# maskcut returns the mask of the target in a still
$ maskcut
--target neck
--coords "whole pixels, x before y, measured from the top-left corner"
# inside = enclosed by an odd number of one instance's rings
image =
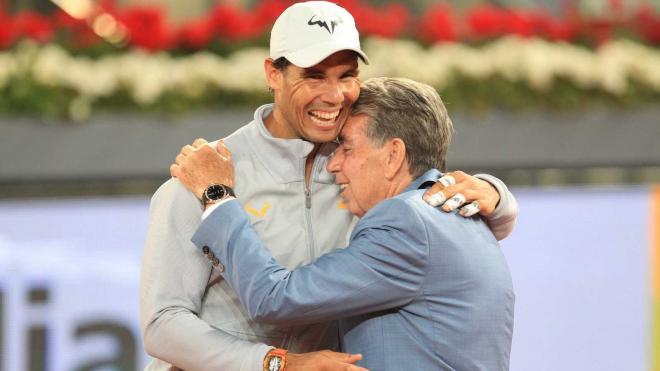
[[[273,137],[277,138],[288,139],[292,139],[296,138],[286,126],[287,125],[283,125],[284,120],[279,112],[274,107],[273,111],[264,118],[264,124],[266,128],[270,133]]]
[[[389,198],[393,197],[401,193],[412,183],[413,179],[409,173],[405,172],[406,173],[398,173],[392,181],[389,188],[388,197]]]
[[[314,148],[307,157],[306,159],[305,168],[305,183],[308,188],[310,183],[312,170],[315,158],[321,145],[315,142],[314,147]]]
[[[271,113],[264,118],[264,125],[273,137],[284,139],[294,139],[299,137],[293,135],[286,129],[285,125],[281,125],[283,119],[275,108]],[[322,144],[314,143],[314,148],[306,158],[305,167],[305,183],[307,187],[309,187],[314,160]]]

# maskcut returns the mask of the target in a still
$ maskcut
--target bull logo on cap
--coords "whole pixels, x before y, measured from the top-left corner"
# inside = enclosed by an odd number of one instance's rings
[[[314,15],[309,19],[307,24],[311,26],[316,25],[322,28],[324,28],[331,34],[333,34],[336,26],[342,23],[342,20],[338,17],[332,20],[330,20],[330,26],[328,25],[328,21],[319,19],[314,19],[318,16]]]

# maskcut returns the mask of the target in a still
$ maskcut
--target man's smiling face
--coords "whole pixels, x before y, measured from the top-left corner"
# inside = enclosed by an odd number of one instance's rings
[[[341,196],[346,204],[349,211],[360,218],[369,210],[388,196],[388,183],[384,178],[385,169],[388,153],[386,146],[374,147],[366,134],[366,129],[370,118],[366,115],[349,116],[341,132],[339,146],[328,163],[327,170],[335,175],[335,181],[342,189]]]
[[[283,138],[300,138],[316,143],[322,143],[332,141],[337,137],[346,118],[350,113],[350,108],[359,95],[359,75],[357,56],[355,52],[345,50],[333,54],[318,64],[308,68],[303,68],[293,65],[289,65],[283,70],[277,70],[269,72],[269,84],[275,92],[275,107],[274,111],[275,127],[270,127],[271,133],[275,136]]]

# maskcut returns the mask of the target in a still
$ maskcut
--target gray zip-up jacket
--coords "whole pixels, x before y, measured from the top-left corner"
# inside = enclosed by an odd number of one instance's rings
[[[170,179],[158,189],[151,201],[149,227],[143,259],[141,285],[141,324],[145,349],[154,358],[146,368],[150,370],[184,369],[189,370],[262,370],[263,357],[273,347],[286,348],[293,352],[304,352],[334,347],[336,336],[334,323],[289,327],[260,324],[249,320],[236,295],[209,261],[189,240],[201,222],[202,209],[198,200],[176,179]],[[235,192],[259,234],[271,249],[278,262],[290,269],[303,265],[336,248],[345,246],[353,218],[341,201],[333,176],[324,169],[328,156],[334,148],[333,144],[324,145],[315,158],[309,189],[305,185],[305,161],[314,144],[301,140],[273,138],[262,121],[272,110],[272,104],[257,108],[253,121],[224,140],[231,152],[235,170]],[[478,176],[492,183],[500,193],[502,200],[487,222],[499,240],[512,231],[518,212],[517,203],[501,181],[489,175]]]

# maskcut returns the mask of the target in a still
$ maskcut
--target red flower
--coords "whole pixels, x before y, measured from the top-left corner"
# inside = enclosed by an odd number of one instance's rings
[[[653,10],[650,6],[646,5],[639,8],[634,17],[635,21],[635,29],[638,34],[648,42],[656,44],[660,44],[660,14],[655,14]]]
[[[579,27],[577,23],[566,20],[559,20],[553,19],[548,23],[547,23],[542,31],[542,35],[546,37],[552,41],[571,41],[575,39],[579,31]]]
[[[220,38],[227,41],[237,41],[254,36],[254,30],[250,27],[252,22],[250,14],[243,11],[243,10],[230,5],[220,4],[213,9],[212,10],[210,16],[210,22],[214,33]]]
[[[201,18],[203,19],[193,20],[183,24],[178,31],[178,42],[184,47],[196,50],[205,48],[210,43],[214,36],[214,31],[213,26],[209,19]]]
[[[14,21],[14,26],[17,32],[19,38],[23,37],[30,38],[39,42],[45,43],[51,40],[54,34],[54,28],[50,20],[45,16],[38,13],[27,11],[23,11],[15,16]]]
[[[14,22],[7,13],[5,13],[4,9],[0,8],[0,48],[8,48],[14,44],[16,37],[14,26]]]
[[[447,41],[455,41],[457,37],[457,34],[453,20],[454,16],[452,9],[447,4],[438,4],[432,6],[422,17],[419,23],[419,36],[424,40],[428,42]]]
[[[128,32],[129,44],[152,51],[166,50],[172,46],[173,39],[166,25],[164,11],[163,9],[155,7],[135,7],[118,12],[115,17],[120,22],[125,26]]]
[[[403,33],[407,25],[409,18],[409,12],[405,7],[399,4],[391,4],[380,10],[366,5],[357,0],[344,0],[337,3],[352,14],[355,20],[357,28],[361,36],[375,35],[383,37],[392,38],[399,36]]]
[[[593,19],[585,23],[586,28],[585,29],[586,37],[597,44],[601,44],[608,40],[612,38],[614,31],[614,22],[608,19],[604,18],[596,18],[598,19]]]
[[[473,8],[467,11],[466,19],[470,32],[472,38],[477,39],[486,39],[498,37],[504,34],[505,15],[501,9],[488,4],[473,7]]]
[[[528,37],[535,36],[538,32],[539,24],[543,22],[543,17],[537,17],[536,14],[523,10],[515,9],[509,9],[502,12],[503,18],[502,17],[503,25],[502,23],[503,32],[524,37]]]
[[[294,2],[290,0],[262,0],[251,10],[251,22],[249,26],[253,35],[261,35],[269,32],[272,26],[281,13]]]
[[[405,32],[410,16],[408,9],[401,4],[388,4],[378,13],[381,13],[376,16],[382,20],[382,21],[375,30],[375,34],[383,37],[392,38],[399,37]]]

